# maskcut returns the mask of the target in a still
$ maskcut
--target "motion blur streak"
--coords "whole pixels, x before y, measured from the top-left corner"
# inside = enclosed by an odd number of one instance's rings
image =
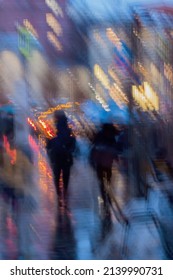
[[[107,1],[75,0],[23,0],[13,1],[0,1],[0,259],[129,259],[173,259],[173,147],[173,15],[173,1],[150,0],[111,0]]]

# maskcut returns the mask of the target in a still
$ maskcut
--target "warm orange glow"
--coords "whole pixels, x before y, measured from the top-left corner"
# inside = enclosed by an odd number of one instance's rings
[[[58,110],[68,109],[73,107],[73,103],[71,102],[69,102],[65,104],[57,105],[56,107],[52,107],[50,108],[46,111],[41,113],[38,119],[40,119],[41,116],[43,118],[50,114],[54,114],[53,113]],[[75,105],[78,105],[76,106],[81,105],[77,102],[75,102]]]
[[[159,109],[159,98],[157,94],[148,83],[149,82],[144,82],[143,85],[138,87],[134,86],[132,87],[132,91],[133,97],[134,99],[141,108],[145,111],[150,111],[154,110],[158,111]]]
[[[4,147],[6,151],[7,155],[9,155],[11,160],[11,164],[12,164],[14,165],[16,161],[16,151],[15,149],[11,149],[10,146],[9,142],[6,136],[3,136]]]
[[[50,125],[49,125],[44,121],[40,119],[39,120],[40,125],[41,123],[42,128],[44,131],[48,136],[49,137],[53,138],[55,136],[55,132],[54,134],[53,129],[51,129]]]
[[[36,132],[37,129],[35,125],[31,119],[29,118],[27,118],[28,123],[32,126],[32,127]]]

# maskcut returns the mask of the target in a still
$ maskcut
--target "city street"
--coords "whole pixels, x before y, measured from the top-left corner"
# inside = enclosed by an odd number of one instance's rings
[[[0,260],[169,260],[173,259],[173,110],[173,1],[111,0],[107,1],[73,0],[20,0],[16,1],[2,0],[0,4],[0,227]]]
[[[104,228],[104,223],[101,217],[101,204],[98,183],[95,173],[89,165],[86,159],[81,158],[75,159],[71,172],[68,194],[68,206],[58,206],[57,203],[56,195],[51,175],[43,169],[41,174],[37,173],[37,180],[35,191],[32,198],[36,206],[30,207],[30,202],[26,200],[25,211],[20,211],[18,218],[12,210],[10,202],[1,195],[0,199],[1,215],[1,232],[0,253],[1,259],[59,259],[63,260],[72,259],[79,259],[83,260],[90,259],[166,259],[168,256],[165,251],[164,243],[159,231],[158,224],[151,218],[152,214],[158,218],[165,230],[172,231],[172,210],[168,202],[157,185],[151,192],[147,203],[142,199],[126,201],[128,191],[125,187],[122,174],[118,170],[118,166],[114,165],[113,176],[113,193],[120,208],[129,220],[128,226],[121,216],[115,204],[111,211],[112,219],[111,227]],[[20,240],[17,238],[20,233]]]

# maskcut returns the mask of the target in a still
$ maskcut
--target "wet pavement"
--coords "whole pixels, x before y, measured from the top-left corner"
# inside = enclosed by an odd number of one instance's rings
[[[111,213],[111,222],[102,218],[102,203],[100,196],[98,183],[95,172],[92,170],[85,157],[76,159],[75,160],[72,168],[68,192],[68,205],[58,205],[50,167],[45,153],[35,147],[36,152],[35,179],[35,190],[30,197],[18,201],[18,210],[16,211],[11,201],[1,194],[0,199],[0,233],[0,259],[49,259],[66,260],[116,259],[168,259],[172,258],[172,243],[170,237],[173,229],[172,224],[173,211],[168,200],[162,191],[163,185],[159,186],[156,184],[151,191],[147,203],[144,199],[132,200],[127,200],[128,189],[123,176],[116,164],[113,169],[112,190],[112,194],[116,199],[117,205],[114,201]],[[121,209],[128,222],[122,218],[116,205]],[[166,186],[173,183],[165,179]]]

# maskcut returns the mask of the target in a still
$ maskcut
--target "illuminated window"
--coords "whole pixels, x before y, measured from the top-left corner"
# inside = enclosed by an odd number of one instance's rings
[[[62,34],[62,28],[60,24],[59,23],[51,13],[47,13],[46,16],[46,21],[48,25],[52,28],[54,32],[57,36]]]
[[[147,111],[157,110],[155,111],[159,110],[159,99],[156,93],[147,82],[144,82],[143,86],[140,86],[139,88],[135,86],[132,87],[132,93],[133,97],[136,102],[144,111],[149,110]]]
[[[56,16],[60,16],[63,17],[63,12],[61,8],[58,3],[54,0],[45,0],[45,2],[49,8],[53,11]]]
[[[58,39],[57,38],[53,33],[53,32],[48,31],[47,33],[47,37],[48,39],[54,46],[58,51],[62,51],[62,46]]]
[[[38,38],[38,33],[37,32],[28,19],[24,19],[23,24],[28,31],[35,37]]]
[[[107,90],[108,89],[110,88],[110,82],[108,77],[103,70],[98,64],[95,64],[94,69],[94,73],[97,78]]]
[[[117,46],[117,48],[121,49],[121,44],[120,40],[113,30],[111,29],[113,28],[107,28],[106,30],[106,34],[108,38],[111,42]]]

